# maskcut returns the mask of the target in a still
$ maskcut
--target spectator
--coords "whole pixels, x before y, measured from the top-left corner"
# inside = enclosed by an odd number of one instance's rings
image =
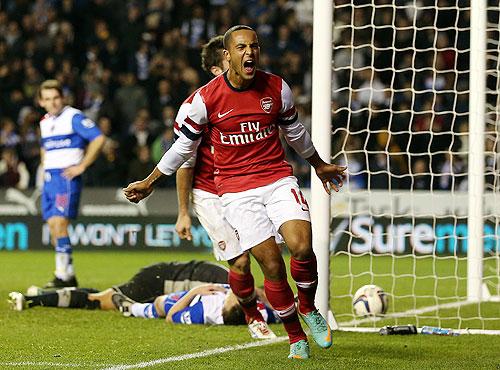
[[[102,62],[104,67],[110,70],[114,73],[118,73],[124,70],[125,65],[122,54],[119,48],[119,44],[117,38],[112,36],[106,40],[105,44],[100,53],[99,58]]]
[[[108,137],[104,144],[100,155],[88,170],[85,176],[85,184],[92,186],[107,187],[121,187],[126,182],[127,174],[127,164],[126,162],[119,153],[119,142]]]
[[[167,127],[173,127],[174,125],[176,113],[177,113],[175,109],[170,105],[168,105],[163,108],[161,120],[163,125]]]
[[[451,151],[446,153],[444,161],[440,165],[438,173],[436,179],[434,183],[434,187],[439,190],[452,190],[456,191],[462,189],[462,184],[466,178],[467,173],[467,169],[463,160],[460,156],[454,155]],[[486,170],[487,175],[488,177],[488,170]]]
[[[411,172],[413,176],[412,181],[411,190],[430,190],[431,184],[431,177],[429,171],[428,166],[425,160],[419,157],[414,163],[412,167],[412,172]]]
[[[137,151],[139,147],[146,146],[150,147],[153,142],[155,138],[151,131],[150,126],[150,118],[149,113],[147,109],[141,109],[137,114],[130,129],[130,133],[124,140],[123,147],[126,151],[123,156],[128,160],[132,160],[134,156],[138,154]]]
[[[171,83],[168,79],[161,79],[158,83],[157,88],[157,92],[154,96],[152,104],[152,113],[155,118],[160,119],[162,118],[162,113],[164,108],[169,105],[173,104],[174,100]]]
[[[29,108],[29,111],[25,114],[19,130],[21,140],[19,153],[21,158],[25,163],[30,175],[29,180],[30,178],[29,187],[35,187],[36,173],[37,169],[40,163],[40,153],[39,138],[40,136],[38,123],[40,119],[40,115],[35,111]]]
[[[215,29],[213,23],[207,20],[204,9],[201,5],[195,5],[192,9],[191,17],[187,17],[182,23],[181,28],[181,34],[187,38],[189,48],[194,49],[197,54],[202,45],[215,35]]]
[[[132,122],[135,118],[140,110],[148,106],[146,91],[136,83],[136,79],[133,73],[128,72],[121,77],[122,86],[117,89],[115,96],[115,104],[117,107],[119,120],[123,122]],[[121,129],[126,132],[129,128],[125,126]]]
[[[29,173],[24,162],[20,161],[17,155],[15,150],[7,147],[3,149],[0,161],[0,187],[13,187],[22,190],[27,189],[29,184]]]
[[[172,126],[166,126],[162,134],[157,137],[153,143],[151,149],[151,153],[152,161],[155,163],[159,162],[164,153],[169,149],[175,140],[174,135],[174,131]]]
[[[369,162],[368,173],[368,190],[377,189],[389,189],[389,177],[387,155],[382,152],[378,152],[374,155],[370,156]]]
[[[12,119],[8,118],[4,118],[4,119],[0,121],[0,147],[17,148],[20,142],[20,137],[16,131],[16,127]]]
[[[156,162],[152,161],[149,146],[143,145],[138,147],[137,152],[137,157],[133,159],[130,165],[129,170],[127,181],[128,183],[142,179],[146,177],[156,166]]]
[[[122,41],[124,47],[124,51],[127,59],[131,59],[138,48],[145,27],[144,26],[142,17],[141,10],[138,3],[134,2],[129,2],[127,9],[127,20],[120,24],[121,28],[120,32]],[[127,42],[123,42],[125,40]]]

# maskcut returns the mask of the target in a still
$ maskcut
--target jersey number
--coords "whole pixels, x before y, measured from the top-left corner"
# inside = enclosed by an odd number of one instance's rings
[[[303,211],[309,211],[309,207],[307,202],[303,194],[299,189],[298,193],[297,190],[292,188],[291,191],[296,201],[301,207]]]

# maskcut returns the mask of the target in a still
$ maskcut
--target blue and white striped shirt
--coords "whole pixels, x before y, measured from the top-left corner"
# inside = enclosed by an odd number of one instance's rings
[[[71,107],[67,106],[57,115],[46,114],[40,122],[42,146],[45,151],[43,166],[45,170],[58,169],[63,169],[80,163],[84,155],[84,151],[86,146],[97,137],[101,135],[101,132],[94,122],[83,115],[81,111]]]

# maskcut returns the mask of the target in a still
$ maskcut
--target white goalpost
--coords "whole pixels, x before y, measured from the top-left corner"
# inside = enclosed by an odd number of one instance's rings
[[[486,23],[487,16],[486,7],[486,1],[476,1],[471,8],[470,27],[470,80],[469,117],[469,185],[468,198],[469,210],[468,217],[469,239],[469,247],[467,255],[467,296],[469,300],[480,301],[482,297],[481,291],[482,287],[483,227],[483,207],[484,173],[485,108],[486,98]]]
[[[464,333],[500,334],[500,3],[496,0],[463,1],[459,0],[327,1],[314,0],[314,12],[312,90],[312,138],[322,158],[348,166],[349,179],[340,192],[328,197],[313,172],[311,183],[311,214],[313,226],[313,245],[318,260],[319,282],[316,304],[333,328],[345,330],[373,331],[384,325],[410,324],[450,327]],[[380,285],[389,296],[389,310],[385,315],[374,317],[357,317],[352,306],[352,297],[358,288],[366,284]]]
[[[314,0],[313,25],[313,62],[312,77],[313,81],[312,90],[312,139],[320,156],[328,162],[331,156],[331,112],[332,40],[333,1]],[[311,215],[313,239],[313,246],[318,262],[318,289],[321,293],[317,294],[316,305],[323,316],[330,319],[330,325],[335,328],[337,327],[329,310],[329,295],[330,277],[329,272],[330,218],[330,196],[324,191],[322,182],[312,173],[311,186]]]

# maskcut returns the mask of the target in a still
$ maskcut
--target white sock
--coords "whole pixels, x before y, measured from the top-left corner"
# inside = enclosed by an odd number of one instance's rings
[[[72,258],[70,254],[56,252],[55,257],[56,266],[55,275],[58,278],[64,281],[71,279],[74,275],[74,269],[72,263]]]
[[[55,263],[56,265],[55,276],[60,279],[66,281],[70,279],[75,275],[74,270],[72,258],[72,249],[69,237],[63,237],[57,239],[57,243],[55,249]]]
[[[158,316],[154,303],[134,303],[131,307],[131,312],[134,317],[151,318],[158,318]]]

